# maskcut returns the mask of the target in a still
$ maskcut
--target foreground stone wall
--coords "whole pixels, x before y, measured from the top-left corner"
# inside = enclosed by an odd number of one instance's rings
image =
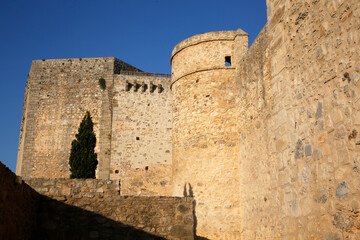
[[[171,196],[171,168],[172,148],[171,143],[172,123],[171,118],[172,114],[171,101],[170,78],[165,76],[137,75],[131,75],[127,74],[115,75],[114,82],[112,126],[111,145],[111,154],[110,179],[121,179],[122,187],[122,195],[154,195]]]
[[[183,239],[189,240],[194,239],[194,235],[193,226],[194,222],[193,213],[193,199],[162,197],[134,197],[108,196],[100,197],[96,196],[94,197],[84,197],[78,198],[72,197],[68,197],[64,200],[55,202],[49,198],[45,199],[40,209],[41,213],[39,220],[42,225],[42,232],[37,235],[41,238],[59,239],[55,236],[65,236],[61,239],[78,239],[82,237],[86,239],[172,239]]]
[[[88,179],[28,179],[24,181],[13,173],[0,162],[0,239],[55,239],[59,240],[70,239],[141,239],[158,240],[165,239],[190,240],[194,239],[194,203],[192,198],[160,197],[126,197],[120,196],[119,181]]]
[[[44,239],[51,237],[53,239],[78,239],[81,237],[93,239],[168,239],[193,239],[194,235],[194,221],[193,210],[194,204],[192,198],[161,197],[130,197],[120,196],[120,186],[118,180],[80,179],[25,179],[25,181],[37,191],[46,197],[42,200],[39,212],[39,225],[42,230],[37,232],[37,237]]]
[[[243,97],[240,102],[239,109],[243,118],[240,118],[243,134],[240,143],[239,159],[240,163],[241,214],[242,218],[241,230],[243,239],[357,239],[360,234],[359,203],[360,196],[359,153],[359,98],[359,46],[360,34],[359,1],[333,1],[329,0],[305,1],[281,1],[268,1],[268,23],[250,49],[241,71],[241,76]]]
[[[27,185],[0,161],[0,239],[33,239],[33,233],[38,227],[36,223],[39,203],[40,201],[40,195]]]

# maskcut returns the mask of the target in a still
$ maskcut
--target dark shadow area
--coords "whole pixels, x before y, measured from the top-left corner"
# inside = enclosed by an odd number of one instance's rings
[[[157,87],[158,89],[158,93],[162,93],[164,90],[163,86],[160,84],[159,83]]]
[[[142,92],[146,92],[147,88],[148,90],[148,85],[143,82],[142,81],[141,88]]]
[[[209,239],[204,237],[196,236],[195,235],[194,240],[211,240]]]
[[[185,183],[184,185],[183,196],[186,197],[190,197],[194,198],[193,188],[192,187],[190,183]],[[187,190],[187,185],[189,185],[189,193]]]
[[[204,237],[198,236],[196,234],[197,223],[196,212],[196,202],[194,199],[193,204],[193,210],[194,226],[194,230],[193,228],[194,234],[194,240],[211,240],[209,239]],[[192,191],[191,185],[189,184],[191,191]]]
[[[189,197],[195,198],[194,197],[193,189],[190,183],[189,184]],[[195,205],[194,208],[195,210]]]
[[[131,82],[126,81],[126,91],[130,91],[131,87],[132,89],[133,84],[129,83]]]
[[[142,240],[165,240],[165,238],[153,235],[125,224],[110,219],[98,214],[60,202],[42,195],[37,217],[38,227],[35,231],[32,239],[41,240],[72,240],[105,239]]]
[[[196,200],[194,199],[193,204],[193,215],[194,223],[193,228],[194,236],[194,240],[211,240],[209,239],[204,237],[198,236],[196,234],[197,225],[196,208]],[[189,197],[194,198],[194,196],[193,188],[192,187],[190,183],[185,183],[183,193],[184,197]],[[189,187],[189,191],[187,191],[187,184]]]

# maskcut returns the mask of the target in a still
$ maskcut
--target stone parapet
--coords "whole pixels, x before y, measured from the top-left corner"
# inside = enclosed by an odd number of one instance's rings
[[[235,31],[212,31],[214,32],[209,32],[201,34],[196,35],[188,38],[182,41],[174,47],[174,48],[172,52],[171,61],[176,54],[185,48],[194,45],[204,42],[214,41],[218,41],[222,40],[227,41],[233,41],[237,34],[237,32]]]
[[[194,235],[193,198],[157,197],[147,197],[97,196],[95,197],[86,197],[78,198],[70,197],[65,200],[59,201],[55,201],[49,198],[44,200],[44,205],[40,219],[41,223],[45,223],[40,238],[45,239],[58,234],[63,235],[68,239],[85,239],[90,239],[151,239],[155,240],[162,239],[185,240],[190,240],[194,239]],[[45,214],[47,213],[57,213],[55,214]]]
[[[100,197],[120,195],[120,181],[118,180],[87,179],[60,179],[38,178],[24,178],[24,181],[29,185],[35,190],[41,194],[52,198],[59,199],[71,198],[94,197]]]

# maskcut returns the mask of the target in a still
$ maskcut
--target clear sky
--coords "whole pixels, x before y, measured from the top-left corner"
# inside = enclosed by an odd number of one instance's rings
[[[203,32],[242,29],[250,34],[249,43],[251,44],[266,22],[266,0],[184,0],[180,1],[168,0],[42,0],[0,0],[0,135],[1,161],[15,172],[25,84],[32,60],[41,59],[104,57],[115,57],[148,72],[171,73],[170,60],[171,52],[174,46],[184,39]]]

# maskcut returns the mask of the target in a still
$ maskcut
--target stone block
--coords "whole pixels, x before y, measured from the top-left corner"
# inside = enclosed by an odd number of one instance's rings
[[[318,102],[317,109],[315,114],[315,118],[317,119],[321,118],[323,113],[322,102]]]
[[[295,147],[295,159],[301,159],[304,155],[304,147],[303,143],[301,139],[298,139],[298,140]]]
[[[312,154],[312,146],[310,145],[306,145],[305,148],[305,156],[311,156]]]
[[[337,195],[339,199],[343,199],[347,197],[348,195],[348,186],[346,182],[344,181],[339,183],[338,184],[336,190],[336,195]]]
[[[338,110],[334,110],[331,114],[331,118],[334,124],[337,124],[343,121],[343,116],[341,111],[337,109]]]

